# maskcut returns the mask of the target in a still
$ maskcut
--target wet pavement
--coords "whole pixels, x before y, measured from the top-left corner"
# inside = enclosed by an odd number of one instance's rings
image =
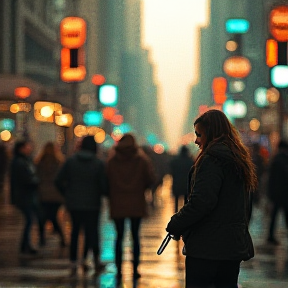
[[[23,221],[19,211],[7,203],[7,196],[4,192],[1,196],[0,205],[0,287],[64,287],[87,288],[91,287],[108,288],[116,287],[115,282],[116,268],[114,264],[114,249],[115,231],[112,223],[109,219],[106,200],[103,204],[101,220],[101,260],[106,263],[106,269],[96,277],[92,268],[85,275],[79,267],[77,277],[71,278],[68,259],[69,247],[60,247],[60,241],[57,235],[53,234],[51,224],[46,226],[47,236],[47,242],[45,246],[39,248],[39,255],[31,257],[24,257],[18,254],[20,237],[23,225]],[[141,277],[136,284],[132,282],[132,264],[131,239],[129,233],[126,233],[125,240],[123,271],[123,288],[129,288],[135,287],[142,288],[177,288],[184,287],[184,257],[181,253],[182,247],[181,242],[171,241],[161,256],[156,254],[159,246],[166,235],[165,227],[173,212],[174,203],[171,197],[171,182],[167,176],[163,188],[157,191],[155,207],[150,206],[150,216],[143,220],[141,231],[141,263],[139,269]],[[250,229],[255,246],[256,253],[255,258],[246,262],[242,262],[239,280],[239,287],[246,288],[288,288],[288,249],[287,233],[284,223],[283,215],[279,214],[277,226],[277,238],[281,243],[278,247],[266,243],[268,216],[267,206],[263,200],[261,206],[254,208]],[[59,214],[68,242],[70,227],[69,214],[62,208]],[[33,243],[38,243],[37,228],[33,227]]]

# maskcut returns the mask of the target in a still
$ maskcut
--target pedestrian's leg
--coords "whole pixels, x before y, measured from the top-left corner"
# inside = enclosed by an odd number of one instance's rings
[[[61,204],[59,203],[54,203],[54,202],[49,204],[50,216],[50,218],[54,228],[54,231],[57,232],[60,237],[60,244],[63,248],[64,247],[66,246],[64,234],[60,225],[57,217],[59,208],[60,208]]]
[[[217,263],[213,260],[203,259],[199,259],[188,256],[186,256],[185,263],[185,288],[215,288],[214,284],[214,280],[217,272]]]
[[[25,223],[22,235],[20,247],[20,252],[24,253],[28,253],[35,254],[37,251],[32,248],[30,241],[30,236],[33,220],[33,213],[31,209],[27,208],[25,208],[21,209],[21,213],[22,212],[25,219]]]
[[[94,227],[93,226],[93,218],[91,217],[94,217],[93,213],[90,213],[90,211],[85,211],[85,215],[83,220],[84,230],[84,244],[83,253],[82,268],[84,273],[85,273],[89,270],[89,266],[87,262],[86,263],[89,250],[92,249],[93,242],[94,240],[92,235]]]
[[[287,230],[288,228],[288,210],[286,207],[284,210],[285,223]]]
[[[139,272],[138,273],[138,268],[140,261],[140,240],[139,233],[141,221],[141,218],[139,217],[135,218],[130,218],[131,224],[131,229],[133,241],[133,278],[136,279],[140,278],[141,276]]]
[[[39,245],[41,246],[45,246],[46,242],[44,228],[45,230],[44,224],[45,214],[43,213],[42,206],[39,205],[41,204],[36,204],[38,205],[33,206],[33,212],[38,223],[39,239]]]
[[[76,275],[77,271],[77,261],[78,243],[78,239],[81,226],[81,211],[70,211],[71,219],[72,223],[72,227],[70,241],[70,256],[69,256],[72,267],[71,276],[72,276]]]
[[[274,236],[275,232],[275,228],[277,216],[278,215],[279,207],[278,205],[274,204],[272,208],[271,214],[270,217],[270,221],[269,232],[268,239],[266,240],[272,244],[279,244],[277,240],[276,240]]]
[[[238,280],[240,268],[240,261],[228,261],[224,260],[222,261],[218,261],[217,268],[217,276],[216,274],[214,285],[215,283],[215,288],[238,288]]]
[[[178,195],[175,195],[174,198],[175,204],[174,208],[175,206],[174,210],[176,214],[178,211],[178,197],[179,199]]]
[[[117,219],[114,219],[114,222],[117,234],[115,246],[115,259],[117,270],[117,284],[120,284],[122,280],[122,252],[123,254],[122,247],[122,242],[123,242],[125,218],[121,218]]]
[[[100,249],[99,230],[99,223],[100,211],[96,210],[89,213],[92,214],[88,217],[92,220],[90,220],[90,224],[88,228],[89,238],[89,247],[93,250],[94,262],[95,272],[97,273],[101,272],[105,268],[105,264],[101,263],[100,258]]]

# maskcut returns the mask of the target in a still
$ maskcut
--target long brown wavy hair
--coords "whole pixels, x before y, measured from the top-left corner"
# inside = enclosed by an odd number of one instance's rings
[[[196,170],[203,157],[215,143],[223,143],[231,149],[237,170],[240,171],[243,176],[244,181],[245,185],[247,191],[255,191],[257,184],[257,179],[255,167],[248,149],[242,142],[239,134],[235,127],[231,123],[223,112],[218,110],[209,110],[197,118],[194,124],[194,128],[197,123],[204,129],[207,140],[202,150],[198,156],[195,162],[195,170]]]

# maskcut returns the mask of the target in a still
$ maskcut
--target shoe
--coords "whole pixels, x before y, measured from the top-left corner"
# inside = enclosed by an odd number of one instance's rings
[[[276,246],[280,244],[281,243],[274,238],[273,237],[269,237],[267,240],[268,243]]]

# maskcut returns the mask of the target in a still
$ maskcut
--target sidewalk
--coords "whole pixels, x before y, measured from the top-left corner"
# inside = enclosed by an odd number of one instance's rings
[[[13,207],[7,204],[3,204],[4,200],[2,199],[0,211],[0,287],[19,287],[23,288],[42,287],[67,287],[88,288],[92,287],[101,288],[115,288],[115,280],[116,268],[114,264],[114,247],[115,233],[113,225],[108,216],[107,203],[104,202],[101,221],[101,237],[102,249],[101,260],[107,264],[105,271],[97,278],[92,277],[93,269],[84,276],[79,268],[78,277],[71,279],[68,260],[69,248],[60,248],[58,236],[53,234],[50,226],[47,227],[47,245],[40,249],[40,255],[36,258],[19,258],[18,251],[19,239],[23,225],[20,213]],[[138,282],[138,288],[177,288],[184,287],[184,257],[181,253],[182,247],[182,242],[171,241],[161,256],[156,254],[159,246],[166,235],[165,227],[173,212],[173,200],[171,196],[169,178],[166,178],[163,189],[157,192],[156,207],[150,210],[150,217],[143,220],[141,232],[141,263],[139,269],[142,276]],[[254,241],[256,252],[255,258],[247,262],[242,262],[239,282],[242,288],[288,288],[287,235],[284,223],[283,216],[279,217],[277,228],[277,236],[282,245],[276,246],[267,245],[265,241],[267,233],[267,214],[262,207],[254,209],[250,230]],[[123,269],[123,287],[132,288],[132,265],[131,238],[127,232],[125,238],[125,249]],[[70,223],[68,215],[63,208],[60,214],[67,240],[69,240]],[[33,233],[33,241],[37,243],[37,232],[35,227]]]

